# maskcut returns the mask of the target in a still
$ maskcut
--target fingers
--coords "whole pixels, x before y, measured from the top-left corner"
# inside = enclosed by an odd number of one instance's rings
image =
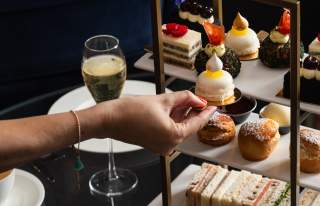
[[[181,91],[162,95],[162,99],[163,98],[166,105],[166,106],[173,107],[205,107],[207,102],[204,100],[202,100],[191,92],[186,90],[185,91]]]
[[[210,106],[204,110],[199,113],[194,112],[194,111],[189,114],[187,118],[182,122],[177,124],[179,125],[178,128],[180,129],[180,133],[183,137],[187,137],[195,133],[206,125],[208,121],[212,115],[216,110],[216,107]]]

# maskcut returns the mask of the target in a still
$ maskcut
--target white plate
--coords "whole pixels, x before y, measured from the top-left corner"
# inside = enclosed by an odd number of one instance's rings
[[[48,114],[52,114],[70,111],[71,110],[78,110],[86,108],[95,105],[95,103],[90,93],[86,87],[82,86],[69,92],[60,98],[53,104],[49,110]],[[156,95],[155,84],[143,81],[127,80],[125,83],[123,91],[121,96],[140,95]],[[106,153],[108,148],[107,139],[89,139],[91,140],[83,141],[80,145],[80,150],[89,152],[98,153]],[[139,146],[125,143],[117,140],[113,140],[113,147],[114,153],[118,153],[134,151],[141,149],[143,149]],[[172,91],[166,88],[166,92],[172,92]],[[77,143],[75,146],[77,147]]]
[[[45,196],[45,191],[43,185],[39,179],[30,173],[19,169],[15,169],[15,180],[13,188],[6,201],[4,202],[2,206],[41,206]]]

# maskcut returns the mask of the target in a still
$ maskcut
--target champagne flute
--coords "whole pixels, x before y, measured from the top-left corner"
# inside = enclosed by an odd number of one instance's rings
[[[90,38],[85,42],[82,63],[82,74],[85,84],[96,102],[98,103],[119,98],[126,79],[126,65],[125,58],[119,46],[119,40],[115,37],[108,35],[99,35]],[[113,149],[112,139],[109,138],[108,143],[109,143],[108,166],[106,170],[98,171],[90,178],[89,185],[91,194],[96,195],[101,195],[110,198],[122,195],[129,192],[135,188],[138,182],[137,176],[129,170],[117,168],[115,167]]]

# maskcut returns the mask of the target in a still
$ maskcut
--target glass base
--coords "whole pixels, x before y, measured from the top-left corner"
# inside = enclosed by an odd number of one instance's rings
[[[110,179],[109,181],[109,172],[110,171],[106,170],[99,171],[93,175],[90,179],[89,183],[90,191],[92,195],[102,195],[108,197],[115,197],[120,196],[131,191],[137,186],[138,180],[137,176],[132,172],[129,170],[117,168],[116,170],[118,177],[119,178]]]

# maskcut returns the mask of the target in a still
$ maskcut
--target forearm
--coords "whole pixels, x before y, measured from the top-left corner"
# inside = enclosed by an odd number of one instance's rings
[[[77,122],[75,116],[70,112],[65,113],[40,116],[15,120],[0,121],[0,171],[11,168],[36,158],[42,155],[64,148],[77,142],[78,140],[78,135]],[[96,137],[98,136],[104,121],[100,114],[99,109],[93,106],[93,108],[77,112],[80,122],[82,134],[82,141],[90,137]]]

